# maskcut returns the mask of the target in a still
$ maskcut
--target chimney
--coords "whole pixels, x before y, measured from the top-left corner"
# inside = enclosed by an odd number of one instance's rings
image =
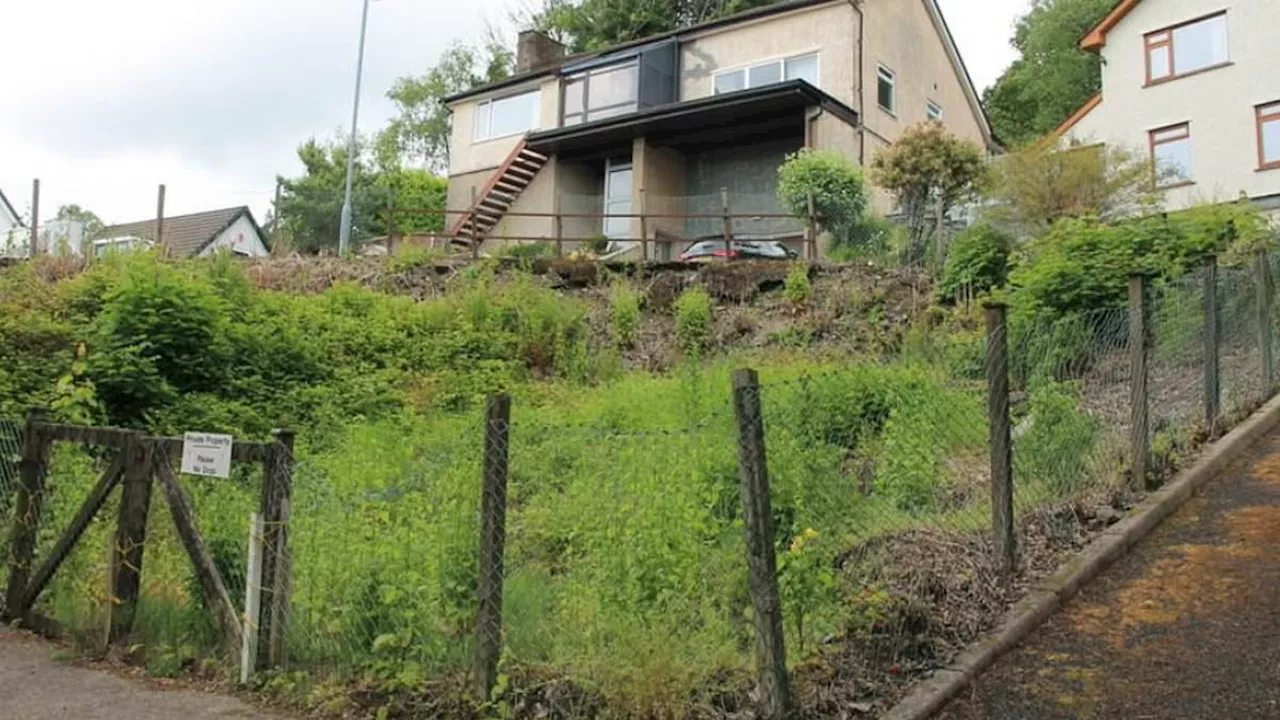
[[[517,73],[540,70],[557,65],[565,57],[565,47],[541,31],[533,30],[519,32],[517,50],[516,69]]]

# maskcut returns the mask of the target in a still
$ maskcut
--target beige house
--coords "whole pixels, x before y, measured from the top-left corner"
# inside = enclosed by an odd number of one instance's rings
[[[1080,44],[1103,58],[1103,91],[1059,128],[1058,134],[1078,143],[1106,142],[1149,154],[1156,164],[1169,209],[1248,196],[1267,209],[1280,209],[1280,73],[1275,72],[1280,59],[1280,4],[1266,0],[1123,0]]]
[[[942,120],[955,134],[994,149],[991,132],[969,76],[935,0],[792,0],[593,53],[565,57],[563,48],[542,34],[527,31],[520,36],[516,76],[447,99],[453,114],[448,196],[451,234],[461,238],[550,238],[610,240],[615,251],[634,249],[635,239],[721,237],[723,220],[673,216],[720,213],[726,195],[733,215],[781,213],[776,198],[777,170],[787,154],[805,147],[834,150],[863,165],[909,126],[929,118]],[[735,218],[734,237],[794,239],[803,229],[791,218]],[[889,210],[888,198],[877,197],[879,210]],[[669,255],[670,244],[655,254]]]

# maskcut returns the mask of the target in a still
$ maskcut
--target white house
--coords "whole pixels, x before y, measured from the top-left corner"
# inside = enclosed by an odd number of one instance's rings
[[[19,216],[2,191],[0,191],[0,257],[25,256],[28,240],[24,234],[24,227]]]
[[[1245,195],[1267,210],[1280,211],[1280,71],[1280,3],[1275,0],[1124,0],[1080,42],[1082,48],[1100,53],[1103,61],[1102,91],[1058,129],[1058,135],[1080,143],[1104,142],[1148,153],[1155,162],[1170,210],[1205,202],[1233,200]]]
[[[268,240],[247,206],[231,208],[165,218],[160,235],[165,253],[179,257],[190,257],[208,255],[224,249],[241,256],[264,256],[268,254]],[[155,244],[157,235],[157,222],[154,219],[106,227],[96,234],[92,241],[94,255],[100,255],[110,251],[150,247]]]

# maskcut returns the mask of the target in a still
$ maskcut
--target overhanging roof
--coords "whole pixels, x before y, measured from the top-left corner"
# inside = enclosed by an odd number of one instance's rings
[[[1089,32],[1079,43],[1080,47],[1087,50],[1096,50],[1105,46],[1107,33],[1112,29],[1139,4],[1140,0],[1120,0],[1108,15],[1093,28]]]
[[[711,128],[722,127],[729,131],[746,123],[790,116],[797,118],[808,107],[819,107],[855,127],[859,124],[858,112],[802,79],[785,82],[646,109],[637,112],[587,123],[532,133],[527,138],[527,147],[538,152],[550,154],[627,142],[638,136],[677,137],[681,134]]]

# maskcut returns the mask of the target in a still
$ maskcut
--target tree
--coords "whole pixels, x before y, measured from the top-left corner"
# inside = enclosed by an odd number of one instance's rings
[[[312,138],[298,148],[298,155],[304,166],[304,175],[290,179],[281,178],[282,190],[279,210],[282,227],[296,249],[313,252],[336,247],[345,186],[347,147],[341,140],[323,144]],[[440,209],[444,208],[447,181],[424,170],[404,168],[393,149],[385,142],[371,143],[367,139],[359,144],[353,181],[353,212],[352,235],[358,240],[385,234],[389,226],[388,210],[392,207],[403,209]],[[398,231],[440,231],[443,227],[443,215],[404,213],[396,216],[395,227]]]
[[[514,64],[513,53],[495,39],[490,39],[482,48],[476,48],[455,44],[446,49],[435,66],[420,76],[409,76],[398,79],[387,94],[396,106],[398,114],[391,122],[385,134],[401,154],[421,164],[425,169],[439,173],[447,172],[452,114],[442,101],[447,97],[485,83],[501,80],[510,75]]]
[[[861,169],[837,152],[804,149],[789,156],[779,170],[778,196],[782,205],[797,217],[807,218],[810,212],[809,203],[812,197],[814,212],[820,219],[824,229],[831,235],[832,248],[842,248],[867,242],[866,233],[859,232],[864,220],[868,204],[868,193]]]
[[[85,237],[94,237],[104,226],[102,220],[94,213],[83,208],[76,204],[68,204],[59,207],[55,216],[56,221],[83,222]]]
[[[944,259],[940,230],[947,213],[958,203],[972,195],[985,173],[984,152],[977,144],[955,137],[939,121],[926,121],[906,129],[897,141],[876,156],[872,164],[872,178],[875,183],[894,195],[906,218],[909,234],[905,263],[913,266],[923,263],[931,230],[937,237],[939,246],[935,261],[940,264]]]
[[[1078,48],[1078,41],[1114,7],[1115,0],[1035,0],[1031,10],[1019,20],[1011,43],[1021,55],[984,94],[984,104],[997,136],[1005,143],[1017,145],[1050,133],[1101,89],[1101,61],[1099,55]]]
[[[545,0],[545,4],[529,18],[531,24],[564,44],[573,52],[596,50],[620,43],[670,31],[694,24],[774,3],[779,0]]]
[[[994,201],[983,213],[989,220],[1018,239],[1025,240],[1042,234],[1061,218],[1093,216],[1108,222],[1158,209],[1161,197],[1153,182],[1154,172],[1150,159],[1120,146],[1108,145],[1075,146],[1063,149],[1056,138],[1048,137],[1001,157],[992,164],[991,181],[988,186],[988,198]]]

